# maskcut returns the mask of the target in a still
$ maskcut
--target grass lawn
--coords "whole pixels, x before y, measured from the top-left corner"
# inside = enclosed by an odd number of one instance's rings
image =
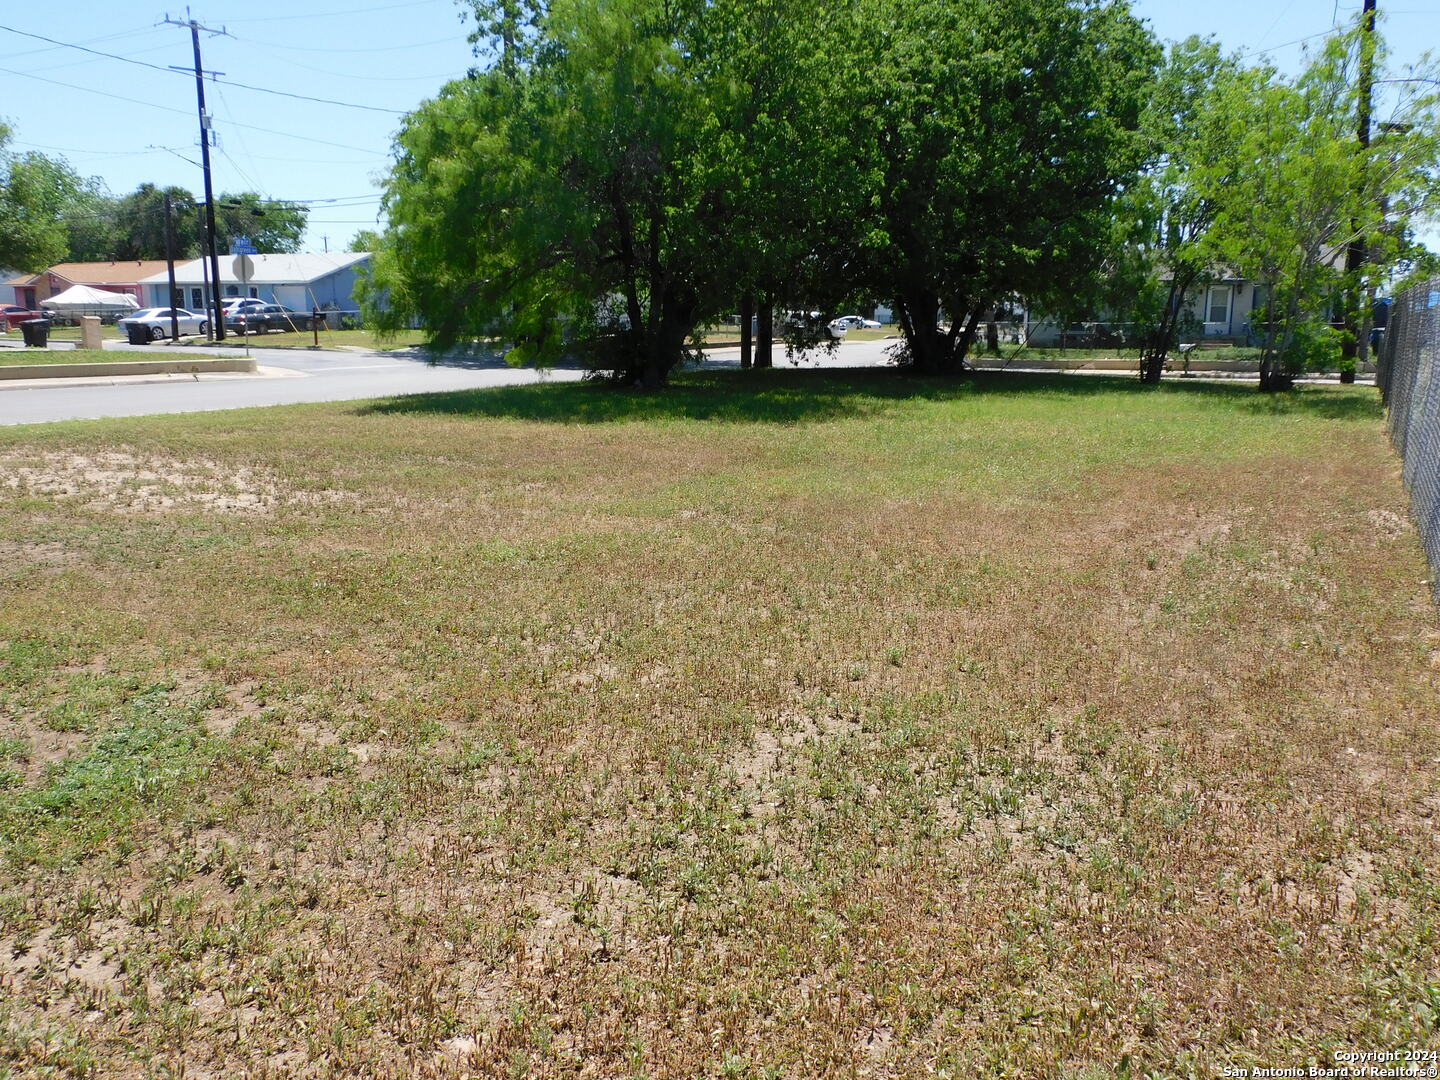
[[[999,359],[1006,360],[1013,358],[1014,364],[1021,365],[1027,360],[1084,360],[1120,358],[1138,361],[1141,349],[1134,347],[1068,348],[1032,346],[1019,349],[1013,345],[1001,345]],[[1190,352],[1188,357],[1193,361],[1244,362],[1259,363],[1260,349],[1247,347],[1224,347],[1212,349],[1197,349]],[[1176,349],[1169,354],[1169,363],[1178,368],[1186,358]],[[993,359],[995,354],[977,353],[978,360],[983,363]]]
[[[336,330],[322,329],[318,335],[321,348],[337,348],[343,346],[356,346],[387,351],[421,347],[426,339],[420,331],[406,331],[392,340],[382,340],[371,330]],[[313,331],[298,332],[269,333],[249,337],[251,347],[279,348],[288,347],[311,347],[316,339]],[[226,345],[240,344],[242,340],[239,336],[227,332]]]
[[[686,375],[653,398],[570,384],[351,403],[0,429],[0,1076],[138,1076],[1215,1077],[1225,1065],[1332,1065],[1334,1051],[1435,1046],[1440,1005],[1438,625],[1374,390],[1316,387],[1273,398],[1239,386],[1011,376],[947,385],[882,372]]]

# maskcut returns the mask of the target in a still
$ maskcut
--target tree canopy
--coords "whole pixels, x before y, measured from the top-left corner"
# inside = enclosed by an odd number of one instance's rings
[[[875,247],[867,278],[879,295],[892,296],[917,369],[944,371],[961,363],[980,314],[1018,293],[1042,304],[1097,269],[1114,202],[1145,158],[1138,125],[1159,53],[1148,33],[1123,4],[1086,5],[1050,0],[988,0],[962,5],[940,0],[868,5],[871,39],[885,43],[864,75],[865,99],[860,126],[872,136],[877,187],[870,200],[872,231],[884,241]],[[949,329],[937,326],[942,310],[951,319]]]
[[[957,322],[1017,291],[1043,293],[1092,263],[1111,202],[1141,161],[1138,119],[1157,54],[1153,40],[1123,5],[1044,0],[949,2],[688,0],[557,0],[546,7],[484,3],[476,22],[499,61],[449,86],[406,119],[386,193],[390,222],[370,284],[373,315],[395,327],[419,318],[442,349],[478,338],[503,338],[517,361],[546,361],[568,351],[647,386],[662,384],[695,327],[733,309],[744,292],[823,304],[859,295],[897,298],[916,365],[939,371],[960,361],[965,342],[933,330],[942,308]]]
[[[7,150],[12,134],[7,126],[0,124],[0,268],[36,272],[67,256],[68,242],[65,214],[87,188],[67,163],[33,152],[17,154]]]
[[[1214,43],[1193,39],[1163,51],[1123,1],[1053,0],[819,0],[474,0],[474,44],[485,63],[406,117],[385,194],[391,227],[373,245],[377,255],[364,302],[379,326],[425,325],[436,349],[501,341],[515,363],[579,357],[625,381],[662,385],[696,330],[749,303],[829,311],[866,299],[893,302],[911,366],[927,373],[961,369],[979,321],[1018,298],[1030,309],[1060,312],[1095,303],[1143,330],[1146,376],[1157,378],[1193,291],[1224,269],[1263,284],[1266,310],[1255,322],[1267,356],[1287,364],[1325,335],[1315,331],[1337,285],[1335,251],[1362,237],[1370,255],[1361,274],[1371,289],[1417,259],[1412,223],[1433,204],[1438,161],[1432,76],[1388,80],[1401,107],[1370,146],[1355,138],[1357,59],[1374,38],[1338,33],[1295,79],[1225,56]]]
[[[170,196],[174,226],[174,255],[181,260],[201,255],[204,235],[201,211],[195,196],[185,188],[144,183],[128,194],[115,197],[98,178],[81,178],[65,160],[36,153],[14,154],[6,150],[10,131],[0,124],[0,267],[34,272],[61,261],[157,260],[166,256],[164,202]],[[261,253],[299,252],[308,217],[307,207],[270,200],[254,192],[222,193],[216,200],[217,249],[227,250],[234,236],[249,236]]]

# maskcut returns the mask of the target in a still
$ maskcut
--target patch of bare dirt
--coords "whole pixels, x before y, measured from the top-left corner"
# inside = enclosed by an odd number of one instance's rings
[[[1382,509],[1370,509],[1365,515],[1367,521],[1376,532],[1389,539],[1396,539],[1410,531],[1409,523],[1398,514],[1390,510]]]
[[[263,712],[264,707],[254,693],[256,683],[247,682],[229,688],[225,691],[226,703],[206,711],[205,723],[207,728],[212,734],[229,735],[241,721],[259,716]]]
[[[16,566],[40,568],[50,574],[57,574],[68,568],[83,564],[85,560],[79,553],[67,548],[62,544],[50,542],[39,542],[31,543],[12,541],[0,541],[0,566],[12,568]]]
[[[320,505],[344,501],[351,497],[336,491],[296,491],[270,471],[200,459],[186,461],[116,452],[90,454],[50,453],[36,457],[0,456],[0,497],[42,497],[77,501],[89,509],[141,514],[180,510],[207,510],[222,514],[266,515],[283,505]]]
[[[28,786],[41,780],[49,766],[73,755],[86,739],[85,733],[71,731],[63,732],[51,730],[35,719],[22,717],[0,722],[0,737],[20,739],[25,743],[25,750],[16,756],[19,764],[23,766],[24,781]]]

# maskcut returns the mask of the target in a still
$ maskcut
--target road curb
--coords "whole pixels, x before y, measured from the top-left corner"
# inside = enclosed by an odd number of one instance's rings
[[[199,374],[219,372],[255,373],[257,363],[253,358],[237,357],[230,358],[196,359],[190,358],[171,361],[104,362],[15,365],[0,367],[0,380],[8,381],[17,380],[86,378],[137,375],[176,374]]]

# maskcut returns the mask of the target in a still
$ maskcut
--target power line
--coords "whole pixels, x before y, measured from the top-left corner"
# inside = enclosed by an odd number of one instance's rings
[[[65,63],[47,63],[38,68],[28,69],[32,72],[36,71],[53,72],[66,70],[88,64],[88,59],[78,58],[71,62]],[[168,52],[172,50],[171,43],[166,43],[143,50],[131,51],[130,56],[147,55],[160,52]],[[23,55],[28,58],[43,53],[58,51],[54,49],[27,49]]]
[[[224,85],[304,101],[340,106],[354,109],[400,116],[408,115],[406,110],[399,110],[383,107],[365,105],[271,89],[242,83],[233,80],[216,78],[214,81]]]
[[[109,156],[133,156],[165,151],[173,151],[174,148],[152,146],[143,150],[111,151],[74,148],[35,143],[27,140],[15,139],[14,144],[63,153]]]
[[[405,115],[405,111],[341,101],[251,85],[228,79],[221,78],[210,72],[213,82],[249,90],[288,98],[394,115]],[[185,74],[171,68],[87,47],[16,29],[7,25],[0,24],[0,29],[22,36],[51,43],[55,45],[169,74]]]
[[[186,116],[190,115],[188,111],[128,97],[121,95],[51,79],[29,73],[1,67],[0,72],[31,79],[48,84],[91,93],[113,99]],[[352,147],[346,149],[358,149]]]
[[[379,76],[367,73],[361,74],[334,71],[314,67],[282,58],[278,58],[289,66],[313,73],[321,74],[329,78],[337,78],[371,82],[381,81],[396,82],[425,82],[433,84],[456,80],[467,74],[468,68],[457,72],[449,73],[402,76]]]
[[[45,83],[160,110],[186,116],[191,115],[188,111],[157,104],[153,102],[131,98],[109,92],[51,79],[7,68],[0,67],[1,72],[31,79]],[[263,127],[231,120],[233,126],[332,147],[366,153],[379,157],[387,157],[384,152],[323,140],[310,135],[295,134],[271,127]]]
[[[1334,26],[1309,35],[1273,46],[1258,48],[1242,49],[1235,55],[1239,57],[1261,53],[1267,53],[1305,42],[1318,37],[1322,37],[1334,32]]]
[[[327,48],[315,48],[308,46],[289,46],[265,42],[258,39],[231,34],[236,41],[246,41],[256,44],[262,44],[269,50],[300,52],[308,54],[348,54],[390,52],[432,47],[436,45],[452,43],[456,40],[453,35],[431,41],[404,45],[367,48]]]
[[[246,23],[267,23],[339,16],[349,17],[360,14],[404,8],[409,9],[429,3],[439,3],[443,0],[409,0],[411,2],[391,4],[367,8],[350,8],[325,12],[316,12],[299,15],[234,19],[229,21],[239,24]]]

